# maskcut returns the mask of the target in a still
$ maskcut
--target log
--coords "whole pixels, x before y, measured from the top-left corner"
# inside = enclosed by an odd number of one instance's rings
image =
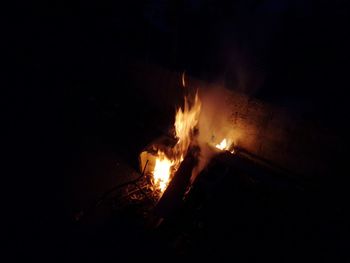
[[[193,168],[197,165],[198,161],[198,148],[190,148],[179,168],[172,179],[169,185],[155,207],[154,210],[155,215],[161,218],[164,218],[172,216],[176,213],[181,206],[184,195],[189,185],[192,172]]]

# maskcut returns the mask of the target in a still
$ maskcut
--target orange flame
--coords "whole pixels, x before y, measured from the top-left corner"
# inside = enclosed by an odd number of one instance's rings
[[[182,85],[185,89],[186,86],[185,79],[185,70],[182,74],[182,78],[181,76],[182,81]]]
[[[173,165],[173,161],[167,158],[163,152],[159,151],[158,152],[158,157],[156,158],[155,165],[153,173],[153,184],[162,192],[164,192],[169,182],[171,172],[171,168]]]
[[[155,162],[153,173],[153,183],[156,188],[162,193],[163,193],[170,182],[171,178],[179,167],[185,156],[189,148],[194,131],[198,123],[199,116],[201,108],[201,103],[197,92],[194,99],[192,105],[189,101],[187,97],[185,97],[184,108],[179,108],[176,113],[174,126],[175,128],[176,138],[178,139],[177,143],[171,150],[170,156],[166,156],[164,152],[158,151]]]
[[[196,93],[194,102],[191,108],[187,98],[185,97],[184,109],[179,108],[176,114],[174,127],[175,126],[176,137],[178,138],[178,142],[174,148],[175,156],[176,161],[180,164],[186,154],[192,139],[193,132],[198,123],[199,115],[201,108],[201,103],[198,96],[198,93]]]

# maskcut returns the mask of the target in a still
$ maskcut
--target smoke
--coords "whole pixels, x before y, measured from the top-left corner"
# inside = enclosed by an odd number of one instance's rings
[[[198,174],[205,168],[213,157],[220,152],[214,147],[224,139],[226,139],[229,145],[227,145],[232,147],[237,144],[238,136],[238,132],[234,129],[232,121],[232,112],[230,106],[230,99],[232,95],[230,91],[220,86],[211,86],[205,89],[201,89],[199,93],[202,104],[201,112],[199,116],[198,127],[199,132],[195,142],[199,146],[200,150],[199,162],[197,166],[193,171],[191,181],[193,182]]]

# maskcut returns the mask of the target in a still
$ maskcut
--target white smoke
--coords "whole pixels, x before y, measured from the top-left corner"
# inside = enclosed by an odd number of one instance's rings
[[[232,122],[230,121],[232,114],[231,109],[229,106],[231,95],[230,91],[219,86],[211,86],[206,89],[201,89],[199,93],[202,104],[201,112],[199,117],[198,126],[199,133],[196,139],[196,143],[200,148],[199,162],[196,168],[194,169],[191,180],[193,182],[198,174],[203,170],[214,156],[220,152],[214,146],[219,143],[225,138],[229,143],[231,147],[237,144],[238,133],[234,128]]]

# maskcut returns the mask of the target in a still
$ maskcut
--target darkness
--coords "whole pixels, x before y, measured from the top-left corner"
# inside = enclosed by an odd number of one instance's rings
[[[133,65],[144,63],[174,72],[182,72],[205,81],[224,83],[229,89],[241,91],[250,96],[317,120],[342,138],[348,134],[347,103],[349,56],[349,7],[346,1],[237,0],[229,1],[193,0],[189,1],[161,0],[139,1],[91,1],[59,1],[28,3],[15,3],[16,7],[2,16],[5,71],[3,95],[5,168],[3,187],[9,212],[4,214],[9,223],[4,226],[12,258],[46,260],[103,261],[112,260],[124,262],[154,258],[153,246],[164,246],[162,255],[169,260],[195,259],[232,260],[293,262],[297,260],[345,262],[349,243],[349,221],[346,189],[349,181],[346,171],[330,175],[326,180],[303,192],[287,179],[277,180],[249,168],[237,168],[238,178],[223,179],[204,210],[197,215],[189,207],[183,214],[203,218],[213,223],[202,233],[196,234],[188,253],[175,255],[163,239],[164,233],[150,237],[142,231],[138,221],[131,221],[128,212],[114,221],[109,217],[105,223],[88,225],[85,230],[79,230],[71,220],[74,214],[120,180],[121,176],[114,178],[115,170],[137,169],[138,155],[145,145],[161,134],[171,122],[173,109],[160,109],[149,103],[143,94],[144,89],[131,83]],[[168,226],[181,231],[189,225],[185,215],[179,225],[170,222]],[[253,218],[264,218],[258,224]],[[249,180],[243,177],[247,173],[251,175]]]

